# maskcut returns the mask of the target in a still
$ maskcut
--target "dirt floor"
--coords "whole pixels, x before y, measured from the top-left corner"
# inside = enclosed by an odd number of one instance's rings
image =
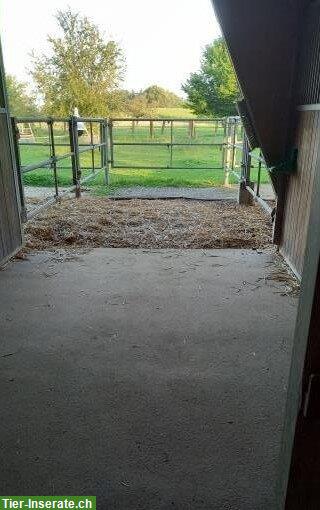
[[[242,206],[230,201],[206,202],[183,200],[111,200],[104,197],[84,197],[78,200],[72,198],[63,200],[61,204],[57,204],[46,210],[26,225],[26,247],[30,249],[41,250],[59,247],[88,248],[97,247],[164,248],[260,248],[269,245],[271,241],[271,222],[267,215],[257,206]]]

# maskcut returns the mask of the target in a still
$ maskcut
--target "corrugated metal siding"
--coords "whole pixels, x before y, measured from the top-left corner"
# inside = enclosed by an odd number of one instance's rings
[[[292,175],[289,181],[287,191],[284,220],[282,242],[280,248],[281,252],[298,275],[301,276],[302,272],[306,242],[307,228],[309,218],[314,176],[316,171],[320,171],[318,167],[320,152],[320,111],[307,111],[300,112],[297,132],[298,162],[296,174]]]

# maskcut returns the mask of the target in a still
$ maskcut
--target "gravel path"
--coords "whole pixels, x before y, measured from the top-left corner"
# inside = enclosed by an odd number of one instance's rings
[[[138,186],[116,189],[109,192],[109,198],[150,199],[181,198],[199,200],[237,200],[238,196],[238,185],[229,188],[219,187],[214,188],[170,187],[146,187]],[[46,198],[54,195],[54,188],[50,187],[31,187],[25,186],[25,194],[26,198]],[[274,200],[274,194],[271,185],[261,185],[260,191],[263,198],[267,200]],[[85,195],[91,188],[85,188]],[[61,192],[69,188],[60,188]]]
[[[121,198],[138,198],[153,199],[174,198],[178,198],[202,200],[236,200],[238,195],[238,187],[230,188],[224,188],[220,187],[216,188],[202,188],[180,187],[163,187],[159,188],[153,187],[143,187],[137,186],[135,187],[122,188],[112,191],[109,195],[110,197]]]

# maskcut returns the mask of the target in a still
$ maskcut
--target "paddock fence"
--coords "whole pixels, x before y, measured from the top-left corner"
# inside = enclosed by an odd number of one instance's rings
[[[222,170],[224,157],[223,156],[226,120],[217,118],[211,119],[206,118],[200,119],[163,119],[152,118],[132,119],[114,118],[109,120],[111,168],[118,169],[183,170],[190,168],[196,170]]]
[[[22,215],[24,220],[31,218],[43,208],[58,200],[64,194],[74,192],[76,197],[80,196],[82,186],[103,171],[106,184],[108,180],[108,148],[108,123],[106,119],[92,118],[81,118],[72,116],[68,118],[48,117],[12,118],[12,126],[14,134],[16,159],[20,190]],[[39,197],[28,198],[28,189],[31,186],[39,188]],[[80,122],[83,127],[82,133],[79,129]],[[38,187],[40,181],[42,186]]]
[[[85,184],[112,185],[112,179],[121,171],[126,170],[125,177],[136,171],[169,172],[173,181],[176,175],[192,171],[192,175],[199,175],[203,170],[214,186],[234,187],[240,185],[240,190],[245,189],[266,211],[271,212],[275,199],[267,169],[261,153],[257,151],[250,152],[240,117],[179,119],[135,118],[89,118],[72,116],[68,118],[48,117],[12,118],[12,125],[14,133],[23,220],[30,218],[65,194],[72,193],[78,198]]]
[[[267,213],[271,214],[275,206],[276,198],[269,172],[262,153],[260,149],[250,150],[248,142],[240,117],[228,117],[226,120],[225,133],[225,149],[224,153],[225,157],[223,164],[224,168],[225,182],[225,186],[230,185],[230,181],[233,176],[239,184],[239,203],[243,201],[241,192],[245,190]]]

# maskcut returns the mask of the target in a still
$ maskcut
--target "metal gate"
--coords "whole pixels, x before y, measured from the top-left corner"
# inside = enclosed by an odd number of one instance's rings
[[[110,146],[110,163],[112,169],[147,169],[160,170],[170,169],[174,170],[185,169],[222,170],[224,165],[224,144],[226,129],[226,119],[191,119],[135,118],[114,118],[109,120]]]

